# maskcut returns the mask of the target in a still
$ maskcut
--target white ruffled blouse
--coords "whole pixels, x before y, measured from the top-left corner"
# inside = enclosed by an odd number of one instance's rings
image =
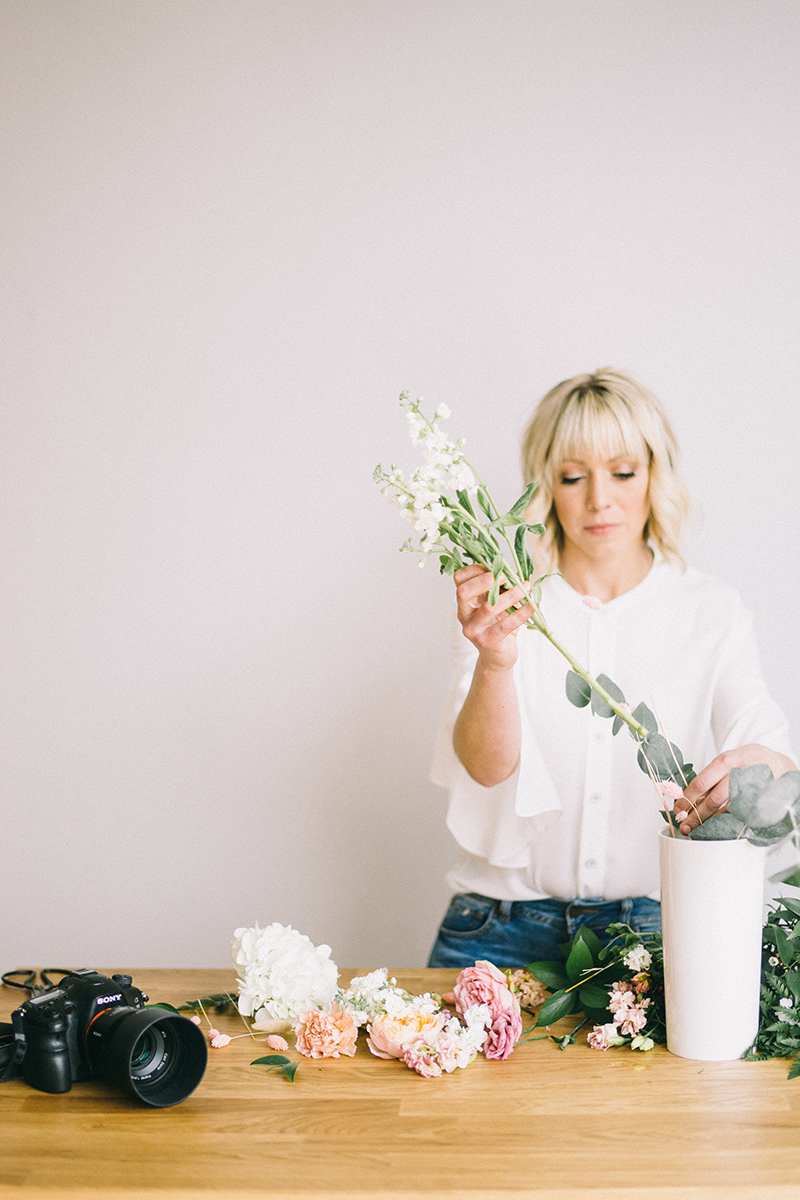
[[[453,752],[453,726],[468,691],[478,654],[457,628],[457,664],[439,731],[431,779],[450,791],[447,824],[458,845],[457,861],[446,879],[455,891],[476,892],[502,900],[659,897],[657,831],[664,825],[653,784],[638,766],[636,748],[626,729],[612,737],[612,722],[570,704],[565,695],[566,660],[541,634],[524,628],[518,635],[519,657],[514,671],[522,719],[522,745],[519,765],[511,778],[489,789],[473,781]],[[660,720],[661,728],[698,771],[720,751],[755,742],[792,756],[786,719],[767,691],[760,669],[751,616],[734,590],[711,576],[656,561],[645,579],[633,589],[595,611],[559,576],[543,583],[542,610],[554,634],[593,675],[606,674],[621,687],[631,708],[643,700]]]

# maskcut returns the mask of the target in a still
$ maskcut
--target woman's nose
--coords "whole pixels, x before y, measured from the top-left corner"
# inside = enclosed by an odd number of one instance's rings
[[[600,477],[596,475],[590,477],[588,493],[588,506],[594,511],[598,511],[608,506],[610,499],[608,487],[606,481]]]

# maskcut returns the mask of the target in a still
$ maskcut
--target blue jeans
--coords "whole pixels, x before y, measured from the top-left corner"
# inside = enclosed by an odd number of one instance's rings
[[[487,959],[500,968],[524,966],[532,962],[561,960],[560,944],[571,940],[580,925],[587,925],[604,944],[610,939],[604,933],[611,923],[625,923],[641,933],[653,933],[661,931],[661,905],[647,897],[610,901],[594,898],[569,901],[550,899],[514,902],[497,900],[474,893],[461,893],[453,896],[430,955],[428,967],[460,968],[473,965],[476,960]]]

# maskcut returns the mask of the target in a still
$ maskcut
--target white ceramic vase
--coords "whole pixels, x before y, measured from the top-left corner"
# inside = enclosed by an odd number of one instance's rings
[[[671,836],[666,826],[660,833],[660,864],[667,1042],[668,1051],[685,1058],[708,1061],[723,1061],[739,1059],[755,1038],[758,1029],[765,859],[766,849],[753,846],[745,840],[703,841]]]

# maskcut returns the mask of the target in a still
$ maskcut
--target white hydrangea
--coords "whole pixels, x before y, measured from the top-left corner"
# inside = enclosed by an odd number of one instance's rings
[[[309,1008],[325,1008],[331,1004],[335,993],[338,976],[337,965],[330,959],[331,949],[326,945],[314,946],[309,938],[289,926],[273,923],[262,930],[259,926],[235,929],[231,953],[239,976],[239,1011],[243,1016],[254,1016],[256,1027],[271,1027],[278,1023],[293,1023]]]

